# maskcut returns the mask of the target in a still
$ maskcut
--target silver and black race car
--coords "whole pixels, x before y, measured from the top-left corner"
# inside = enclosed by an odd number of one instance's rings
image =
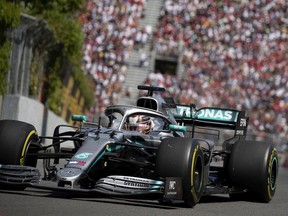
[[[0,120],[0,187],[22,190],[28,187],[45,188],[59,190],[87,192],[91,195],[159,200],[160,203],[171,203],[182,200],[187,206],[192,207],[199,202],[202,196],[213,194],[229,194],[232,199],[245,199],[253,197],[262,202],[270,202],[276,190],[278,169],[278,160],[276,147],[270,143],[248,140],[246,138],[248,119],[244,111],[207,107],[196,109],[195,105],[183,105],[177,104],[170,98],[160,97],[165,88],[149,86],[137,86],[141,91],[148,91],[147,95],[138,99],[135,106],[125,105],[115,105],[107,107],[105,111],[105,116],[101,117],[97,123],[86,122],[86,117],[81,115],[75,115],[71,117],[77,126],[65,125],[60,125],[55,128],[53,136],[39,136],[31,124],[14,120]],[[39,166],[43,161],[43,168]]]

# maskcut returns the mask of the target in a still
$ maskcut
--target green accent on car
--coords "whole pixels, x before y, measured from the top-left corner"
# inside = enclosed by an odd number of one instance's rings
[[[106,145],[106,151],[109,152],[114,152],[118,150],[123,149],[126,147],[122,145]]]
[[[79,159],[85,159],[92,155],[93,155],[93,153],[89,153],[85,152],[86,153],[81,153],[76,155],[75,157]]]
[[[72,115],[72,121],[77,122],[86,122],[87,120],[86,116],[84,115]]]
[[[187,127],[185,126],[176,125],[170,124],[169,127],[170,130],[173,131],[183,132],[183,133],[187,131]]]

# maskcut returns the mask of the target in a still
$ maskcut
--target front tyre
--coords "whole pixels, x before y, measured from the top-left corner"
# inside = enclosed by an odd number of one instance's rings
[[[185,138],[178,137],[174,138],[168,138],[164,140],[160,145],[156,161],[156,170],[157,174],[161,177],[182,177],[182,183],[183,199],[186,204],[190,207],[195,206],[199,201],[202,195],[204,186],[203,184],[204,180],[204,158],[202,150],[198,141],[190,138]]]
[[[13,120],[0,120],[0,164],[19,165],[23,165],[36,167],[37,162],[37,158],[33,157],[26,157],[27,153],[32,151],[32,147],[31,143],[34,139],[35,142],[38,138],[36,130],[34,126],[30,124],[24,122]]]

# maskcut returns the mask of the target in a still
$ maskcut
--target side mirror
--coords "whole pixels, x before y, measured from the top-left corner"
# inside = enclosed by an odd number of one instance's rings
[[[86,122],[87,120],[86,116],[84,115],[72,115],[71,119],[73,120],[71,121],[78,122]]]

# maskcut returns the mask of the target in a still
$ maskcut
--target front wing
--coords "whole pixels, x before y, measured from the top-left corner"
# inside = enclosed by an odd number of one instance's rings
[[[96,182],[95,187],[86,189],[86,188],[61,187],[57,185],[57,182],[46,181],[42,181],[41,177],[40,172],[37,168],[27,166],[11,165],[0,165],[0,185],[7,185],[28,187],[32,187],[42,189],[52,190],[59,191],[63,191],[85,193],[95,196],[118,197],[124,197],[138,199],[160,199],[164,198],[175,199],[182,199],[182,184],[174,184],[174,188],[169,187],[171,178],[160,180],[155,180],[151,179],[127,176],[123,176],[115,175],[105,177],[100,179]],[[179,183],[182,179],[176,178]],[[171,179],[176,183],[175,178]]]

